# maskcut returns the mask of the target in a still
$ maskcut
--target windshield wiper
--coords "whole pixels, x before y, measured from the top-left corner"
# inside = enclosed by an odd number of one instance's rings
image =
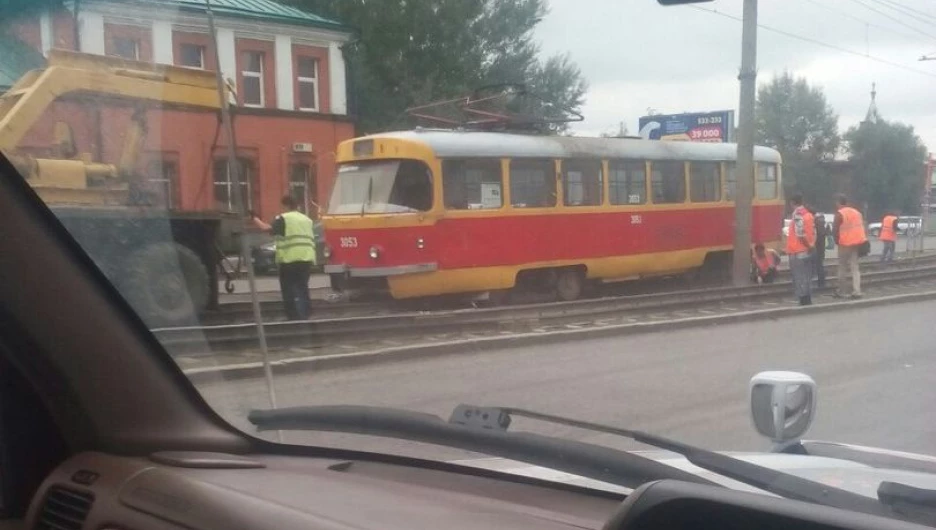
[[[366,209],[371,203],[372,199],[373,177],[369,177],[368,184],[367,195],[366,200],[362,202],[361,211],[361,217],[365,216]]]
[[[247,418],[260,430],[316,430],[382,436],[457,448],[532,464],[633,489],[649,481],[669,479],[712,485],[712,481],[639,455],[591,444],[529,433],[506,432],[500,429],[482,429],[445,421],[434,415],[392,408],[342,405],[303,407],[251,411]]]
[[[483,429],[499,429],[505,432],[510,424],[512,416],[519,416],[628,438],[641,443],[680,454],[696,466],[743,483],[786,498],[874,515],[933,525],[932,516],[900,510],[867,497],[725,455],[641,431],[625,429],[521,409],[505,407],[480,407],[460,404],[453,413],[453,421]]]

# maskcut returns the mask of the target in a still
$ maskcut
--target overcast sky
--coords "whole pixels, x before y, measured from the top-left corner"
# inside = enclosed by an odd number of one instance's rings
[[[632,135],[637,133],[637,120],[651,108],[660,113],[737,109],[741,23],[722,15],[741,17],[742,0],[717,0],[696,5],[705,11],[687,6],[662,7],[654,0],[550,0],[550,13],[536,30],[544,55],[569,52],[590,84],[584,108],[585,121],[574,126],[575,132],[589,135],[615,131],[623,120]],[[760,0],[759,24],[821,43],[817,44],[791,38],[762,27],[758,31],[758,84],[764,83],[786,69],[823,88],[829,103],[839,115],[840,132],[862,120],[868,108],[872,81],[877,83],[877,106],[883,118],[912,124],[930,150],[936,152],[936,61],[920,62],[920,56],[936,52],[936,0]],[[831,48],[847,49],[857,55]]]

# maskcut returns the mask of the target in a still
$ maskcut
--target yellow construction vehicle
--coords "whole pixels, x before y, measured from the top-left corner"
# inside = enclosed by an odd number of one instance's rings
[[[225,212],[172,210],[150,204],[144,180],[137,168],[146,135],[146,109],[165,106],[204,112],[218,112],[223,102],[231,100],[228,86],[218,90],[215,73],[211,72],[52,49],[45,68],[27,72],[0,100],[0,152],[8,158],[135,308],[152,325],[177,325],[189,323],[203,310],[217,305],[220,242],[229,238],[236,216]],[[111,163],[92,160],[91,155],[77,152],[70,123],[55,122],[54,145],[47,146],[51,156],[33,156],[19,146],[23,139],[56,101],[88,102],[90,97],[91,104],[131,108],[131,125],[123,134],[123,146],[118,160]]]

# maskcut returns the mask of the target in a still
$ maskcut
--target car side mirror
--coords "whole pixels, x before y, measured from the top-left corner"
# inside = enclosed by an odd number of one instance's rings
[[[816,385],[813,379],[806,374],[782,371],[769,371],[756,374],[750,381],[750,400],[752,417],[755,429],[762,435],[770,439],[778,446],[786,446],[799,440],[811,425],[815,414],[816,402]]]

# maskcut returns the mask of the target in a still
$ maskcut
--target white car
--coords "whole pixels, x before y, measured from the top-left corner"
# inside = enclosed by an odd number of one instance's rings
[[[904,216],[898,218],[897,225],[897,235],[905,235],[911,230],[918,231],[922,225],[922,217],[918,216]],[[868,233],[872,236],[876,237],[879,236],[881,229],[881,222],[868,223]]]

